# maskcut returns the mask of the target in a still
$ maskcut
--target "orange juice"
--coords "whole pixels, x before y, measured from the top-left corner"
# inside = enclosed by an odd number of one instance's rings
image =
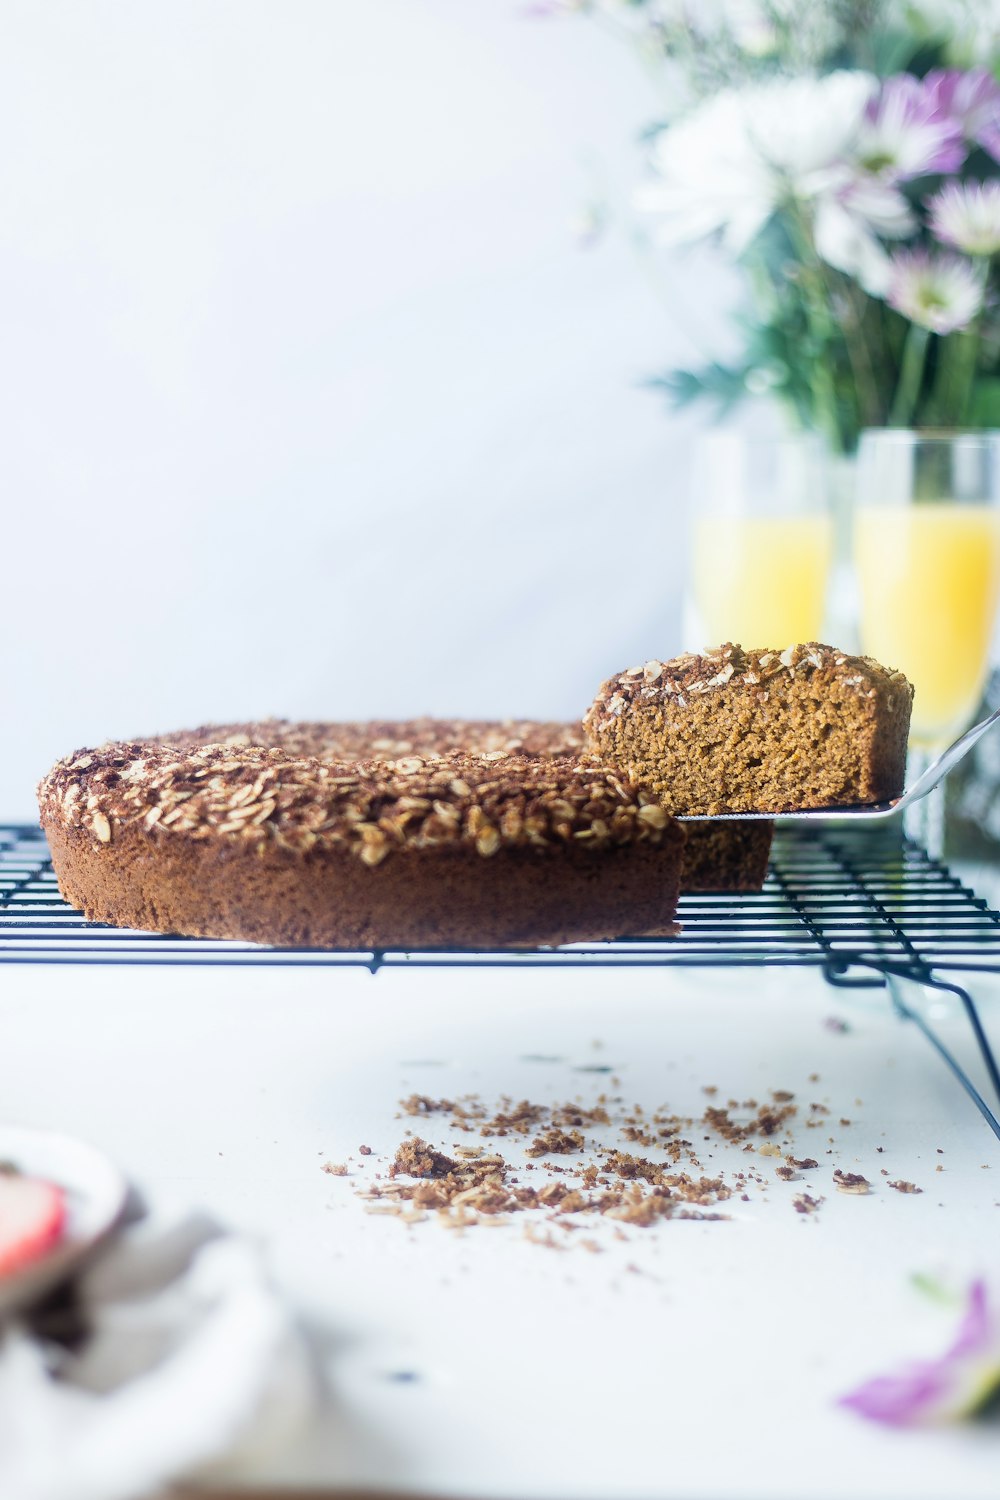
[[[752,647],[779,647],[820,638],[833,544],[832,522],[828,515],[812,514],[787,517],[767,516],[706,517],[695,521],[693,540],[693,584],[695,601],[708,646],[731,640]]]
[[[913,738],[930,746],[947,742],[965,726],[976,707],[987,671],[990,640],[1000,585],[1000,514],[986,506],[945,502],[859,510],[855,523],[855,558],[861,594],[861,637],[863,650],[888,666],[901,669],[915,686],[911,734]]]

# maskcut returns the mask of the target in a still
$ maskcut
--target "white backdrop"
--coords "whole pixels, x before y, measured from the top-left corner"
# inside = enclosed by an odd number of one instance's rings
[[[689,279],[655,288],[624,233],[582,250],[571,226],[596,177],[623,194],[639,168],[633,136],[658,105],[636,62],[584,21],[530,21],[515,0],[270,0],[57,0],[7,0],[0,68],[0,395],[3,413],[3,714],[0,815],[32,816],[34,781],[55,757],[85,743],[219,718],[277,714],[334,718],[423,713],[578,715],[609,671],[678,646],[684,463],[691,422],[669,417],[640,379],[708,345],[722,318]]]

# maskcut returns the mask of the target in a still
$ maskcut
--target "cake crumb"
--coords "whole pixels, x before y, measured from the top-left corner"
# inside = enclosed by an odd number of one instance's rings
[[[537,1157],[549,1154],[568,1154],[582,1151],[585,1139],[579,1130],[564,1131],[555,1125],[537,1136],[530,1147],[526,1148],[526,1156]]]
[[[919,1194],[923,1190],[912,1182],[904,1180],[890,1180],[888,1186],[904,1194]]]
[[[343,1163],[335,1163],[331,1161],[327,1161],[322,1164],[322,1171],[332,1176],[343,1177],[349,1175],[349,1169],[347,1165]]]
[[[419,1137],[412,1137],[401,1144],[396,1153],[390,1172],[390,1178],[401,1174],[421,1178],[445,1177],[457,1171],[458,1163],[437,1151]]]
[[[435,1100],[425,1095],[414,1093],[404,1100],[400,1101],[400,1106],[404,1113],[415,1116],[431,1114],[437,1112],[451,1112],[454,1107],[452,1102],[444,1099]]]
[[[791,1204],[796,1212],[803,1215],[816,1213],[825,1200],[821,1197],[817,1199],[805,1193],[795,1194]]]
[[[364,1173],[352,1189],[369,1212],[390,1215],[409,1226],[430,1221],[456,1231],[509,1224],[514,1215],[523,1214],[526,1238],[551,1248],[565,1249],[575,1242],[590,1253],[599,1253],[609,1236],[627,1239],[621,1226],[645,1232],[670,1220],[726,1220],[723,1204],[732,1196],[749,1203],[751,1183],[766,1191],[770,1178],[749,1162],[747,1170],[707,1176],[689,1137],[775,1158],[775,1177],[789,1183],[818,1164],[814,1158],[793,1156],[792,1122],[800,1110],[790,1090],[770,1089],[764,1104],[755,1098],[729,1099],[724,1108],[712,1102],[719,1086],[705,1084],[706,1103],[700,1119],[674,1113],[666,1105],[628,1104],[617,1094],[600,1094],[592,1105],[576,1101],[539,1103],[502,1095],[494,1106],[474,1094],[438,1098],[417,1092],[399,1100],[397,1119],[441,1117],[442,1140],[435,1145],[407,1127],[388,1166],[373,1177]],[[797,1192],[792,1204],[799,1215],[815,1214],[824,1200]],[[865,1179],[842,1173],[834,1179],[841,1191],[867,1191]],[[356,1167],[331,1162],[324,1169],[337,1176],[357,1174]],[[489,1143],[451,1141],[448,1133],[473,1133]],[[515,1152],[496,1150],[501,1136],[510,1138]],[[616,1136],[644,1153],[609,1144]],[[830,1111],[818,1104],[820,1118]]]

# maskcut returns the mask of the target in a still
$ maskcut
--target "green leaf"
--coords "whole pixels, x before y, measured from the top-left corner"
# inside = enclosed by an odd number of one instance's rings
[[[871,55],[870,67],[882,78],[907,69],[920,49],[921,43],[911,32],[884,31],[870,39]]]
[[[914,1288],[930,1299],[944,1305],[951,1306],[960,1305],[964,1299],[954,1288],[947,1285],[939,1278],[923,1272],[916,1272],[911,1275],[910,1280]]]
[[[707,400],[714,403],[720,415],[725,415],[733,406],[747,395],[744,370],[713,363],[695,371],[675,370],[645,381],[645,386],[664,392],[675,407],[681,408],[700,400]]]
[[[982,377],[975,383],[969,406],[969,426],[976,428],[1000,428],[1000,377]]]

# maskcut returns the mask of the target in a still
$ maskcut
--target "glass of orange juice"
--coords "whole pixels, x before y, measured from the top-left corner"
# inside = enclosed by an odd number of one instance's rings
[[[756,436],[736,431],[712,431],[702,435],[695,449],[692,480],[691,593],[687,633],[691,648],[713,647],[730,640],[751,648],[783,648],[792,643],[821,639],[833,546],[833,529],[828,496],[828,467],[824,444],[817,435]]]
[[[860,596],[859,623],[862,650],[889,666],[901,669],[915,686],[910,745],[920,763],[949,744],[969,723],[979,703],[989,665],[989,653],[1000,588],[1000,434],[991,432],[960,433],[882,429],[863,432],[859,449],[854,549]],[[943,842],[943,794],[914,831],[937,853]]]

